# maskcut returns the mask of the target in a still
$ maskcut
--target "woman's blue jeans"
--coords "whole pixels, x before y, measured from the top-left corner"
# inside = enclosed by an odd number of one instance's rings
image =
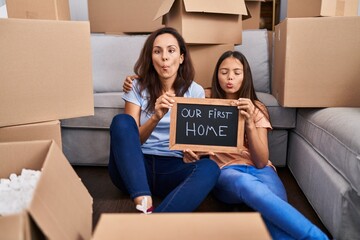
[[[220,170],[216,163],[209,159],[202,159],[193,163],[184,163],[182,158],[151,155],[143,155],[141,148],[138,127],[131,115],[119,114],[113,120],[110,129],[111,140],[109,165],[108,166],[109,174],[113,183],[121,190],[130,194],[131,199],[144,195],[157,195],[164,198],[160,205],[155,208],[153,212],[189,212],[193,211],[198,207],[215,185],[220,173]]]
[[[261,214],[270,233],[273,239],[328,239],[328,237],[318,228],[287,202],[286,191],[280,179],[274,169],[268,166],[261,169],[251,166],[241,165],[227,166],[221,170],[220,176],[213,192],[218,199],[226,203],[233,204],[245,203],[246,204]]]

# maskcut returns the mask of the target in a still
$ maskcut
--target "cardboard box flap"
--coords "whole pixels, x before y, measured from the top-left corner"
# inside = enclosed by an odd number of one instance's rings
[[[46,141],[40,141],[18,142],[10,142],[0,143],[0,156],[4,159],[1,159],[0,164],[0,178],[8,178],[11,173],[15,173],[18,175],[20,174],[22,169],[25,168],[35,170],[41,170],[43,164],[52,141],[48,140]]]
[[[6,216],[0,216],[0,239],[4,239],[19,240],[29,239],[28,233],[29,233],[26,228],[26,223],[28,220],[28,216],[25,211],[23,213]]]
[[[172,6],[175,1],[176,0],[164,0],[160,6],[157,13],[156,14],[153,20],[155,20],[163,16],[169,12]]]
[[[40,227],[47,238],[52,239],[90,239],[91,235],[91,218],[87,218],[92,215],[92,199],[87,190],[57,145],[52,141],[42,169],[41,179],[46,179],[46,181],[39,181],[34,197],[28,210],[35,221]]]
[[[184,2],[185,8],[187,12],[202,12],[211,13],[230,14],[243,15],[247,15],[247,11],[246,6],[244,0],[220,0],[222,1],[216,0],[183,0]]]
[[[226,0],[222,1],[216,0],[180,0],[184,2],[185,8],[187,12],[198,12],[215,13],[228,14],[247,15],[247,9],[244,0]],[[158,19],[159,17],[163,16],[169,12],[171,8],[175,1],[176,0],[164,0],[155,16],[154,20]]]

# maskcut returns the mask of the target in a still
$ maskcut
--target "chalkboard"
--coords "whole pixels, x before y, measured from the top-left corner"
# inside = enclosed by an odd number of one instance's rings
[[[230,104],[233,100],[221,99],[185,98],[176,96],[174,105],[171,111],[170,134],[170,141],[169,148],[172,150],[179,150],[190,149],[194,151],[230,152],[237,152],[243,147],[244,133],[244,120],[241,116],[237,107]]]

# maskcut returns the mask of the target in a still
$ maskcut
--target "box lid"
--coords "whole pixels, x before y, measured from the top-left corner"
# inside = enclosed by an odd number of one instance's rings
[[[261,240],[271,239],[267,229],[259,213],[177,213],[155,214],[102,214],[94,232],[92,240],[100,240],[105,239],[109,240],[126,239],[168,240],[170,235],[172,240],[196,240],[201,239],[212,240],[225,239],[229,240],[242,239],[263,239]]]
[[[186,12],[198,12],[211,13],[226,14],[247,15],[247,9],[244,0],[187,0],[182,0],[184,4]],[[154,19],[156,19],[168,13],[170,10],[175,0],[164,0],[157,13]]]
[[[37,184],[31,203],[27,210],[41,230],[48,239],[90,239],[92,227],[92,198],[64,155],[54,141],[35,141],[4,143],[0,143],[0,154],[1,158],[0,165],[0,177],[4,177],[12,173],[20,174],[21,170],[24,168],[36,170],[41,170],[41,176]]]

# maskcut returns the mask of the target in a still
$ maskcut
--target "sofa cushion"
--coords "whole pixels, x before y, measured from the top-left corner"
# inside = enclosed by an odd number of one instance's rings
[[[123,82],[126,76],[134,74],[133,72],[133,68],[138,58],[145,41],[148,35],[120,35],[98,34],[92,34],[91,38],[92,58],[93,74],[94,92],[121,92],[122,90]]]
[[[124,101],[122,98],[123,92],[110,92],[106,93],[94,93],[94,102],[95,112],[94,116],[83,117],[77,118],[67,119],[61,120],[61,126],[65,128],[71,128],[94,129],[109,129],[110,124],[114,116],[124,111]]]
[[[268,33],[266,29],[259,29],[255,30],[244,30],[242,36],[242,45],[235,45],[234,49],[243,53],[246,57],[250,65],[254,83],[255,90],[261,92],[270,93],[270,71],[269,56],[268,37]]]
[[[296,124],[296,109],[294,108],[285,108],[280,106],[274,96],[268,93],[258,92],[256,92],[257,96],[261,102],[263,102],[268,109],[270,116],[271,123],[273,127],[273,128],[282,129],[287,129],[294,128]]]
[[[324,158],[331,165],[343,176],[358,193],[360,193],[360,137],[360,108],[325,108],[323,109],[302,109],[298,110],[297,119],[296,132],[309,142]]]

